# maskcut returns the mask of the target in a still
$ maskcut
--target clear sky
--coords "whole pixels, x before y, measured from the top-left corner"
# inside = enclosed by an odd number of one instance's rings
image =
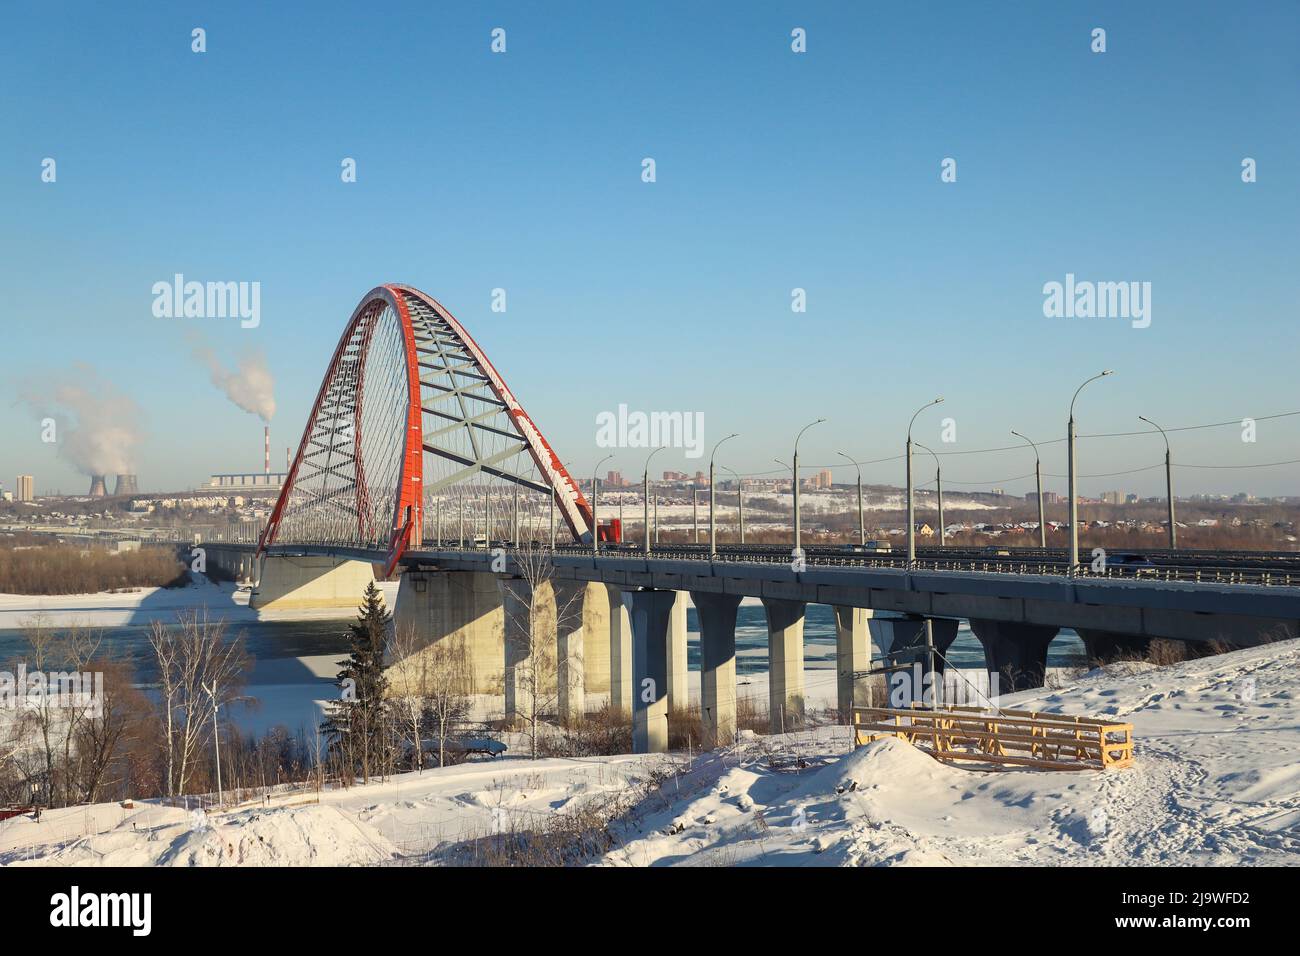
[[[707,443],[733,431],[725,463],[745,473],[775,470],[802,424],[826,416],[800,447],[805,464],[899,454],[910,413],[938,393],[947,403],[918,420],[917,437],[945,453],[1009,445],[1013,426],[1040,441],[1062,438],[1073,388],[1103,367],[1117,372],[1079,398],[1082,433],[1141,430],[1138,413],[1171,427],[1296,411],[1297,308],[1300,292],[1300,3],[466,3],[6,3],[0,15],[0,482],[33,472],[39,491],[81,491],[86,483],[40,436],[38,419],[16,399],[23,387],[93,373],[145,408],[137,465],[143,488],[198,486],[212,472],[260,468],[261,422],[223,398],[192,353],[195,330],[225,361],[261,349],[275,378],[274,464],[295,444],[339,333],[360,296],[380,282],[408,282],[436,296],[471,330],[564,459],[585,474],[597,460],[595,417],[616,407],[703,412]],[[1300,416],[1260,422],[1254,444],[1236,426],[1174,434],[1176,462],[1226,466],[1300,459]],[[155,318],[151,287],[178,272],[190,279],[261,282],[261,321]],[[1151,282],[1151,320],[1045,317],[1043,285],[1078,280]],[[1300,465],[1246,469],[1180,469],[1178,492],[1300,493]],[[945,458],[946,483],[1026,492],[1033,456],[1007,452]],[[1080,471],[1105,474],[1161,462],[1159,436],[1084,441]],[[1162,491],[1160,470],[1082,481],[1081,491]],[[623,449],[608,466],[639,475],[645,452]],[[901,483],[900,463],[870,466],[868,480]],[[1063,445],[1044,448],[1045,470],[1064,474]],[[708,467],[664,451],[655,469]],[[207,53],[191,52],[192,28],[207,30]],[[506,29],[507,53],[490,52],[494,27]],[[807,312],[791,312],[791,289],[806,289]],[[340,181],[343,158],[357,160],[357,182]],[[941,443],[940,421],[954,418],[957,442]],[[793,28],[806,29],[807,53],[791,51]],[[957,160],[957,182],[940,181],[944,158]],[[1256,160],[1258,182],[1242,183],[1243,158]],[[507,312],[489,309],[496,287],[507,289]],[[1091,52],[1093,28],[1106,29],[1106,52]],[[44,158],[56,159],[57,181],[41,182]],[[642,182],[643,158],[655,159],[657,182]]]

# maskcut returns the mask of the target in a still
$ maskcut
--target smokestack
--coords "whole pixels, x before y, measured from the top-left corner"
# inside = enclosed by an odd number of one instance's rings
[[[291,468],[291,449],[288,447],[286,447],[286,475]]]
[[[115,489],[114,494],[118,496],[138,494],[137,476],[134,474],[118,474],[116,477]]]
[[[264,473],[269,475],[270,465],[270,453],[269,424],[264,427]]]
[[[94,475],[92,479],[91,485],[88,493],[90,497],[107,497],[106,477],[103,475]]]

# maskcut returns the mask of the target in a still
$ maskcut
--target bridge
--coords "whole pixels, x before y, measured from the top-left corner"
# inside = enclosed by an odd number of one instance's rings
[[[407,285],[384,285],[371,290],[352,313],[329,363],[281,494],[256,545],[208,544],[208,560],[256,583],[254,607],[355,606],[362,587],[376,576],[401,575],[394,620],[428,647],[453,638],[468,642],[476,691],[503,693],[508,717],[518,714],[536,688],[521,684],[540,654],[553,660],[556,709],[564,722],[582,717],[587,694],[608,694],[612,708],[631,714],[637,752],[667,749],[669,713],[687,706],[686,594],[698,609],[701,634],[701,710],[707,745],[730,741],[736,725],[735,626],[740,600],[757,597],[764,607],[768,630],[770,715],[774,732],[800,725],[805,713],[803,618],[810,602],[833,606],[837,625],[837,701],[841,714],[866,703],[864,675],[874,657],[910,662],[927,643],[943,654],[967,619],[1004,691],[1041,685],[1049,643],[1063,627],[1077,631],[1094,660],[1145,651],[1153,640],[1181,641],[1201,650],[1246,646],[1300,636],[1300,555],[1163,551],[1141,566],[1080,564],[1052,548],[989,551],[924,547],[911,556],[841,548],[655,545],[647,514],[639,544],[607,541],[598,519],[598,491],[589,501],[490,361],[459,322],[438,301]]]

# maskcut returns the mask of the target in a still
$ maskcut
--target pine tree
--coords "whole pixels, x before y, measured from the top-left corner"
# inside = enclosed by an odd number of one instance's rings
[[[384,763],[388,723],[386,719],[388,680],[384,672],[384,649],[392,617],[384,606],[378,589],[372,581],[366,588],[356,623],[349,625],[350,653],[348,659],[337,662],[340,668],[336,682],[340,690],[340,699],[329,706],[321,731],[330,739],[330,745],[355,772],[360,771],[364,782],[368,782],[373,768]]]

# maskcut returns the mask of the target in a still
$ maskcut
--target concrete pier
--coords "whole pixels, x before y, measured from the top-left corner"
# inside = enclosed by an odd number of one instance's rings
[[[661,590],[635,590],[624,593],[624,602],[628,609],[632,633],[633,686],[633,752],[638,753],[665,752],[668,748],[668,643],[669,621],[677,592]]]
[[[804,625],[806,602],[773,598],[762,598],[768,625],[770,729],[772,733],[782,733],[803,728],[805,714],[804,665]]]
[[[673,711],[685,710],[689,705],[687,642],[688,632],[687,628],[688,594],[684,591],[676,591],[674,601],[669,620],[668,645],[668,693],[669,709]]]
[[[339,608],[355,609],[360,605],[366,586],[375,580],[372,565],[368,562],[326,557],[279,555],[264,555],[258,587],[251,593],[249,607],[260,610]]]
[[[534,590],[526,580],[519,578],[501,578],[499,582],[504,618],[504,682],[505,718],[512,722],[532,716],[535,707],[538,713],[551,713],[557,700],[556,624],[554,596],[550,582],[543,582]]]
[[[556,712],[561,724],[567,727],[581,721],[585,713],[585,608],[589,583],[556,581],[553,585],[556,610],[556,625],[557,697]],[[603,586],[591,585],[602,592]]]
[[[727,746],[734,741],[736,726],[736,668],[735,627],[741,596],[721,593],[691,592],[691,598],[699,615],[701,639],[701,715],[705,747]]]
[[[502,694],[504,671],[504,617],[502,595],[495,575],[482,572],[450,571],[408,571],[401,576],[394,615],[395,628],[403,629],[412,628],[422,644],[426,645],[449,638],[463,639],[470,661],[472,694]]]
[[[610,711],[627,715],[632,714],[633,684],[632,632],[628,608],[624,601],[624,590],[610,586],[606,588],[609,608],[608,647],[610,702]]]
[[[990,678],[996,673],[998,680],[998,692],[1005,693],[1043,686],[1046,671],[1048,647],[1059,631],[1057,627],[972,618],[970,622],[971,630],[983,645]]]
[[[837,680],[837,705],[841,723],[850,723],[851,708],[870,705],[883,706],[884,701],[869,701],[870,678],[864,674],[871,668],[872,644],[870,625],[874,612],[869,609],[845,606],[835,606],[837,646],[836,668]]]

